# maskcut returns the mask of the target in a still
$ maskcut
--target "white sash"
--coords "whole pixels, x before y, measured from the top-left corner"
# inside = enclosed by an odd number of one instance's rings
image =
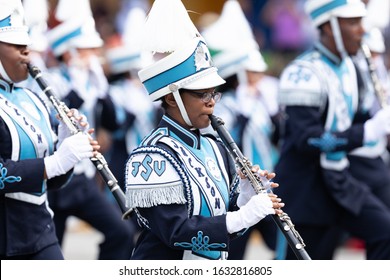
[[[38,110],[33,106],[30,108],[26,108],[22,109],[16,105],[11,102],[0,92],[0,108],[3,110],[0,110],[0,114],[4,119],[10,128],[11,134],[17,131],[11,127],[10,119],[17,123],[22,130],[26,133],[31,140],[31,142],[34,146],[37,158],[44,156],[48,153],[49,145],[48,141],[40,128],[38,123],[43,116],[39,114]],[[19,151],[13,149],[12,160],[19,160]],[[43,105],[38,109],[46,110]],[[34,102],[35,105],[39,107],[39,103]],[[33,99],[31,95],[27,94],[32,99]],[[3,114],[5,113],[8,117]],[[17,136],[13,134],[12,136]],[[29,112],[27,111],[32,110]]]
[[[201,212],[201,193],[202,193],[206,201],[208,208],[213,216],[221,215],[226,213],[227,205],[225,205],[223,197],[217,185],[213,180],[223,180],[223,177],[219,169],[211,168],[206,169],[206,168],[202,161],[197,157],[186,147],[179,142],[169,137],[164,137],[159,141],[169,146],[177,153],[185,164],[185,168],[186,168],[193,186],[197,186],[199,188],[192,188],[194,203],[194,207],[193,214],[198,216]],[[198,179],[200,173],[206,175],[200,179],[206,180],[207,177],[207,183]],[[220,202],[220,208],[216,207],[216,201]],[[212,159],[208,157],[211,165]]]
[[[48,115],[43,115],[39,113],[47,111],[43,104],[31,93],[25,90],[23,91],[30,100],[29,104],[33,104],[31,107],[22,109],[10,101],[0,92],[0,115],[5,122],[9,129],[13,140],[12,147],[12,152],[11,159],[15,161],[20,160],[20,136],[18,132],[17,125],[25,132],[31,141],[31,143],[34,147],[36,158],[44,157],[49,151],[49,145],[48,140],[40,128],[39,120],[40,122],[42,118],[48,118]],[[47,201],[46,193],[37,195],[20,192],[14,193],[6,193],[5,196],[14,199],[37,205],[41,205]],[[14,94],[23,94],[21,92]],[[48,120],[44,120],[45,124]]]

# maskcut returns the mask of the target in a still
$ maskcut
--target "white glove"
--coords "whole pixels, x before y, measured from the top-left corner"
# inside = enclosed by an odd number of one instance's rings
[[[80,161],[87,158],[91,158],[93,155],[93,149],[90,143],[89,136],[85,134],[78,133],[69,137],[64,139],[61,145],[56,152],[52,155],[44,158],[45,167],[46,173],[48,179],[64,174],[70,170]]]
[[[272,202],[269,196],[265,193],[260,193],[250,198],[247,204],[246,204],[237,211],[227,212],[226,219],[226,224],[228,233],[233,233],[241,231],[243,229],[248,228],[256,224],[265,217],[270,214],[275,214],[275,210],[273,206]]]
[[[59,120],[58,133],[58,141],[57,146],[58,148],[67,137],[71,136],[71,133],[67,126],[66,126],[62,120]]]
[[[390,134],[390,107],[385,107],[387,108],[382,109],[376,113],[373,117],[365,122],[364,127],[364,143],[372,142],[377,141],[384,137],[388,134]]]
[[[241,208],[244,205],[249,201],[252,196],[256,195],[256,193],[250,181],[246,178],[242,179],[241,177],[239,187],[240,187],[240,191],[239,195],[237,199],[237,206]],[[271,188],[271,182],[265,177],[260,175],[260,171],[264,171],[259,169],[256,173],[256,174],[260,179],[264,188],[267,189]]]
[[[239,187],[240,187],[240,191],[239,195],[237,199],[237,206],[241,208],[244,205],[249,201],[252,196],[256,195],[255,191],[250,182],[247,178],[244,179],[240,178],[240,182]]]
[[[71,109],[73,112],[73,116],[76,120],[79,118],[81,119],[77,121],[78,128],[84,133],[87,132],[90,126],[87,120],[87,118],[84,114],[80,114],[78,110],[76,109]],[[57,147],[59,147],[65,138],[66,138],[72,135],[70,130],[69,129],[62,120],[59,121],[58,132],[58,140]],[[87,124],[84,126],[79,125],[83,122]]]

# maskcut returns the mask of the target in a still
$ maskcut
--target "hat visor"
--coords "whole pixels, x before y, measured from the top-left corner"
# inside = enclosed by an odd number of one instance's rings
[[[192,82],[191,82],[187,84],[182,88],[193,90],[203,89],[214,88],[225,83],[226,81],[219,76],[217,72],[217,68],[214,67],[208,71],[213,70],[208,74],[203,76],[198,79],[196,79]]]
[[[88,48],[99,48],[103,46],[103,42],[102,39],[97,36],[84,36],[84,37],[71,40],[70,44],[74,47],[77,48],[83,49]]]
[[[263,62],[257,62],[257,63],[253,61],[248,61],[248,63],[244,64],[244,69],[248,71],[255,72],[264,72],[268,69],[267,65]]]
[[[29,45],[31,44],[31,40],[27,32],[21,31],[13,31],[11,32],[6,32],[0,33],[0,42],[3,42],[16,45]]]
[[[334,15],[341,18],[353,18],[362,17],[366,16],[367,12],[365,7],[363,3],[359,3],[359,5],[356,5],[352,7],[347,5],[341,7],[334,11]]]

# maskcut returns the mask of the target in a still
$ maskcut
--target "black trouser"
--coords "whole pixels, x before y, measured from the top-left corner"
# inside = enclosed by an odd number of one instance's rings
[[[390,260],[390,210],[383,202],[373,195],[368,195],[361,211],[357,216],[353,215],[347,211],[340,213],[339,218],[340,218],[334,226],[324,227],[310,225],[296,224],[296,227],[304,240],[306,244],[306,250],[312,259],[318,259],[322,260],[329,259],[333,259],[334,253],[336,249],[340,244],[341,236],[345,232],[364,241],[366,246],[366,253],[367,259],[374,260]],[[292,251],[288,248],[287,259],[297,259]]]
[[[60,247],[58,243],[53,243],[55,244],[50,245],[35,253],[31,254],[12,256],[6,256],[0,255],[0,259],[5,260],[63,260],[64,258]]]
[[[104,238],[100,246],[99,259],[120,259],[125,260],[130,258],[134,245],[135,226],[131,220],[122,220],[122,214],[118,206],[113,203],[108,197],[106,193],[99,189],[94,179],[88,179],[83,175],[74,175],[70,183],[59,191],[55,191],[55,195],[51,194],[49,196],[50,205],[55,214],[54,219],[58,238],[61,244],[63,240],[63,236],[65,232],[66,221],[69,216],[74,216],[88,223],[95,229],[103,234]]]

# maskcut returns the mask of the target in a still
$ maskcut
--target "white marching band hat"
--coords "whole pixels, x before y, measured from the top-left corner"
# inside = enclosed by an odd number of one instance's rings
[[[327,22],[329,22],[334,36],[334,40],[336,45],[337,50],[342,58],[346,57],[348,54],[343,41],[341,30],[339,25],[338,18],[353,18],[364,17],[366,14],[366,8],[364,3],[360,0],[308,0],[305,4],[305,11],[311,19],[315,27],[318,27]]]
[[[23,5],[25,12],[25,17],[26,23],[29,29],[29,35],[31,39],[31,44],[29,45],[29,49],[35,51],[42,52],[46,50],[48,46],[48,42],[46,34],[48,26],[47,27],[48,13],[49,13],[48,0],[23,0]]]
[[[121,45],[119,46],[113,47],[106,50],[106,56],[110,71],[110,73],[115,74],[123,73],[131,71],[134,69],[140,69],[144,67],[141,53],[130,49],[125,45]]]
[[[205,28],[202,34],[208,43],[215,64],[221,77],[226,78],[234,74],[238,74],[244,69],[252,71],[261,72],[266,70],[267,66],[259,51],[259,47],[255,39],[250,25],[246,18],[238,1],[236,0],[227,0],[224,5],[220,16],[216,21],[209,26]]]
[[[244,69],[248,71],[257,72],[265,72],[268,68],[268,66],[265,61],[263,57],[258,49],[254,49],[248,53],[248,59],[244,61],[243,66]]]
[[[137,71],[153,63],[153,58],[151,52],[145,52],[140,49],[139,42],[142,30],[142,26],[144,25],[146,18],[146,14],[143,8],[137,6],[130,9],[126,17],[124,29],[121,39],[121,45],[113,47],[106,50],[106,56],[110,71],[112,74],[116,74],[128,72]]]
[[[157,100],[170,93],[174,93],[176,100],[181,103],[178,91],[181,88],[196,90],[216,87],[226,82],[217,74],[217,69],[213,64],[209,50],[205,42],[193,24],[184,6],[180,0],[155,0],[144,27],[142,48],[153,53],[168,53],[165,57],[144,68],[137,73],[139,77],[150,96],[153,101]],[[181,108],[182,116],[185,109]]]
[[[139,77],[151,97],[153,101],[157,100],[167,94],[181,88],[192,89],[190,90],[213,88],[226,82],[217,74],[217,68],[213,66],[210,54],[205,43],[201,37],[195,37],[186,45],[151,65],[143,69],[139,73]]]
[[[305,6],[305,10],[312,20],[315,26],[319,26],[324,23],[328,21],[333,17],[347,18],[362,17],[366,15],[366,8],[364,3],[360,0],[307,0]]]
[[[25,23],[23,6],[21,0],[0,0],[0,41],[12,44],[19,45],[29,45],[31,42],[28,32],[28,28]]]
[[[61,23],[48,31],[48,38],[50,46],[54,55],[59,56],[65,52],[72,48],[98,48],[103,46],[103,41],[100,36],[95,27],[95,22],[90,7],[89,0],[65,0],[60,0],[57,8],[56,17]]]

